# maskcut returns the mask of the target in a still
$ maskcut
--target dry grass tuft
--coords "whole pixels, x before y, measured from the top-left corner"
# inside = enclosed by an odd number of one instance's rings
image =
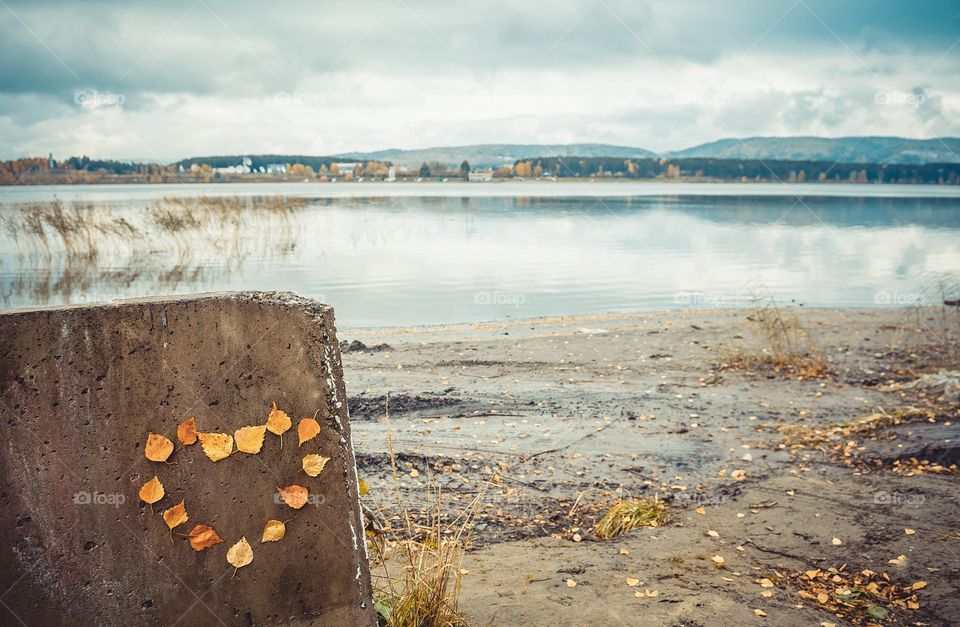
[[[622,500],[615,503],[594,528],[595,535],[602,539],[611,539],[639,527],[657,527],[667,522],[666,506],[656,498],[641,498],[631,500]]]
[[[747,368],[758,366],[766,366],[772,368],[775,372],[806,379],[829,377],[831,373],[824,354],[819,348],[797,312],[796,308],[785,308],[778,305],[773,297],[768,295],[755,295],[754,300],[757,304],[753,312],[748,318],[760,339],[761,347],[757,350],[749,351],[742,348],[733,351],[725,358],[729,366]]]
[[[396,463],[388,405],[386,417],[388,427],[387,440],[393,474],[394,494],[404,525],[399,529],[394,529],[388,524],[374,523],[379,529],[377,533],[368,533],[373,551],[371,562],[375,603],[380,625],[390,627],[466,627],[467,622],[458,609],[463,571],[461,567],[475,515],[484,494],[482,490],[455,520],[445,524],[441,490],[436,488],[436,504],[426,525],[414,523],[409,511],[400,505],[399,486],[399,475]],[[377,517],[377,513],[368,511],[368,515]]]

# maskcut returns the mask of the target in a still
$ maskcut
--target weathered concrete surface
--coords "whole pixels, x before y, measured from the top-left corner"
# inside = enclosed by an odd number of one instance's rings
[[[199,295],[94,306],[0,313],[0,368],[2,424],[0,455],[0,624],[58,625],[211,624],[370,624],[375,623],[339,352],[332,309],[284,292]],[[175,450],[167,465],[146,460],[143,452],[149,430],[174,439],[178,422],[195,414],[200,431],[233,433],[239,426],[263,424],[273,401],[292,416],[295,426],[281,440],[268,432],[260,455],[237,453],[215,464],[205,457],[199,444]],[[213,525],[225,542],[198,554],[182,536],[171,536],[159,513],[184,499],[190,520],[175,531],[186,534],[197,522]],[[324,499],[296,511],[275,500],[276,487],[297,483]],[[225,558],[227,549],[244,535],[254,549],[254,562],[235,573]],[[318,439],[297,447],[296,422],[318,411],[322,429]],[[152,510],[138,499],[138,490],[156,473],[168,493]],[[318,453],[332,458],[318,478],[308,477],[300,468],[304,453]],[[269,518],[288,521],[285,539],[261,545],[262,526]]]

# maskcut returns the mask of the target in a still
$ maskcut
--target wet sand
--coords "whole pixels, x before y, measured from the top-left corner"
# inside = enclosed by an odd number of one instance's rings
[[[444,509],[452,519],[481,492],[482,502],[473,521],[461,605],[472,624],[715,624],[719,615],[729,624],[845,624],[816,600],[801,596],[789,573],[844,566],[840,574],[868,569],[908,585],[922,580],[929,584],[916,592],[919,609],[893,608],[888,621],[947,625],[960,619],[957,474],[897,471],[893,461],[915,454],[946,467],[957,462],[957,407],[902,385],[953,363],[942,333],[959,329],[956,309],[903,309],[803,310],[802,319],[830,368],[826,377],[807,378],[761,365],[730,367],[734,354],[758,352],[764,344],[744,310],[719,310],[564,317],[452,326],[341,332],[341,340],[363,342],[342,353],[358,467],[370,489],[363,501],[388,524],[401,507],[425,517],[440,486]],[[929,416],[864,438],[854,456],[874,465],[868,470],[825,453],[785,446],[781,425],[829,425],[909,407],[921,408]],[[619,496],[657,496],[668,503],[669,522],[660,528],[641,528],[614,540],[598,541],[590,531],[600,515]],[[387,448],[391,436],[400,472],[393,474]],[[772,588],[757,584],[765,578],[777,582]],[[710,558],[724,557],[722,569]]]

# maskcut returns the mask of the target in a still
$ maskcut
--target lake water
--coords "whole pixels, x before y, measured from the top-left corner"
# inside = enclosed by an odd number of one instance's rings
[[[157,294],[220,290],[290,290],[335,305],[341,327],[410,325],[566,314],[746,305],[758,293],[809,306],[867,306],[939,301],[942,289],[955,290],[960,272],[960,189],[929,186],[823,186],[585,183],[429,184],[312,184],[16,187],[0,189],[0,218],[22,210],[25,204],[59,199],[136,222],[146,207],[163,197],[286,195],[304,198],[305,205],[282,218],[265,212],[246,212],[226,229],[152,239],[147,246],[105,236],[99,257],[79,260],[54,245],[44,255],[7,227],[0,235],[0,293],[5,307],[84,302]]]

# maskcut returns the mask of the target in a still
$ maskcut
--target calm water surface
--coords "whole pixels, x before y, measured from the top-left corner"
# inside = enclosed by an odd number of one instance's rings
[[[759,291],[809,306],[866,306],[934,301],[942,283],[952,290],[960,271],[960,189],[927,186],[817,186],[579,183],[572,184],[320,185],[307,184],[43,187],[0,188],[0,216],[23,210],[26,203],[60,199],[137,220],[144,207],[164,196],[289,194],[307,199],[303,207],[283,219],[254,212],[242,216],[226,236],[207,231],[202,237],[161,239],[147,247],[105,239],[105,249],[95,261],[78,263],[59,249],[44,255],[23,244],[23,234],[0,233],[0,292],[5,307],[84,302],[156,294],[219,290],[288,289],[335,305],[340,326],[408,325],[564,314],[745,305]],[[228,245],[210,245],[214,237],[230,241]]]

